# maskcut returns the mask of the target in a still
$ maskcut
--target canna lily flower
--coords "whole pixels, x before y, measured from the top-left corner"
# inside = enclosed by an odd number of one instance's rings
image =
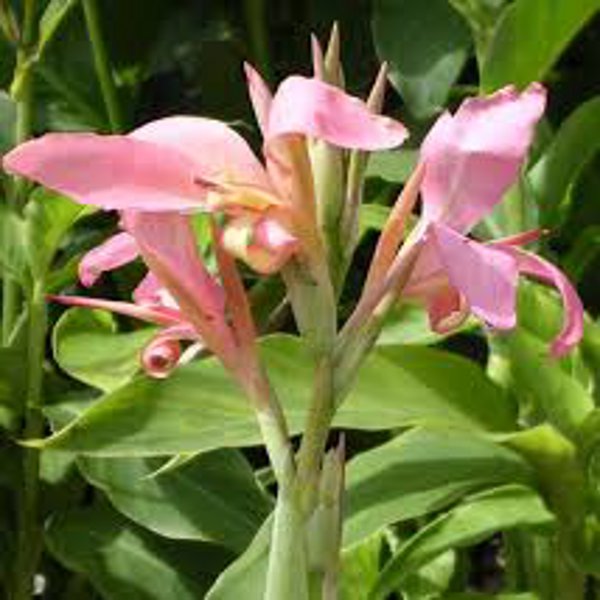
[[[560,270],[541,258],[518,247],[538,236],[538,232],[527,232],[510,238],[484,243],[466,237],[473,226],[492,210],[515,180],[531,143],[535,127],[545,108],[546,94],[542,85],[534,84],[521,93],[509,86],[490,96],[465,101],[453,116],[447,113],[440,117],[424,141],[421,152],[423,215],[414,236],[425,242],[404,291],[405,297],[418,299],[426,305],[433,330],[444,332],[455,328],[471,313],[494,329],[505,330],[516,326],[516,292],[519,275],[523,274],[555,286],[561,294],[565,308],[563,328],[552,344],[551,353],[555,356],[562,356],[572,348],[582,336],[583,308],[575,290]]]
[[[222,122],[206,118],[182,116],[170,117],[149,123],[125,135],[99,135],[87,133],[49,134],[21,145],[4,157],[3,164],[7,171],[29,178],[84,204],[92,204],[108,210],[153,212],[224,211],[230,219],[225,225],[224,242],[230,251],[259,271],[271,273],[302,247],[310,250],[315,233],[312,229],[312,177],[309,164],[297,160],[297,142],[306,138],[319,138],[339,147],[372,150],[399,146],[408,135],[403,125],[385,117],[374,115],[363,102],[317,79],[293,76],[283,81],[273,97],[257,73],[247,65],[248,83],[251,97],[264,138],[265,165],[261,163],[241,136]]]

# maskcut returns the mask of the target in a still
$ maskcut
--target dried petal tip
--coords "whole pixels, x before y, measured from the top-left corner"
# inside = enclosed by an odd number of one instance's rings
[[[389,72],[388,64],[384,61],[381,65],[367,100],[367,105],[372,112],[378,114],[382,112],[387,84],[387,80]]]
[[[315,34],[311,34],[311,50],[313,66],[313,73],[315,78],[324,82],[325,78],[325,65],[323,53],[320,43],[318,39]]]

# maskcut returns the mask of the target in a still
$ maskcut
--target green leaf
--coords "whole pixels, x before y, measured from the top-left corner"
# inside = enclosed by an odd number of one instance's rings
[[[216,360],[210,359],[181,367],[165,381],[139,377],[98,401],[64,429],[40,444],[44,447],[100,456],[150,456],[202,451],[223,447],[257,445],[261,440],[254,414],[247,401]],[[376,431],[422,423],[431,423],[478,430],[510,430],[514,428],[513,409],[502,392],[488,380],[478,366],[463,358],[433,349],[417,347],[395,347],[378,350],[368,359],[359,376],[356,385],[336,415],[335,426]],[[262,347],[265,363],[282,402],[293,432],[299,432],[305,421],[309,390],[313,376],[310,354],[298,339],[288,336],[273,336],[264,340]]]
[[[74,308],[64,312],[53,331],[53,349],[55,359],[62,369],[77,379],[105,391],[111,391],[125,384],[139,370],[140,364],[139,353],[156,332],[155,328],[149,327],[126,333],[118,333],[113,315],[105,311]]]
[[[415,150],[392,150],[390,151],[381,151],[370,154],[365,174],[366,178],[373,177],[377,177],[390,182],[399,183],[405,183],[416,166],[418,158],[418,152]]]
[[[577,33],[600,7],[600,0],[556,0],[552,3],[545,0],[517,0],[505,9],[491,42],[485,59],[481,76],[483,90],[489,92],[507,84],[514,84],[521,87],[533,81],[541,81]]]
[[[554,516],[550,513],[537,493],[526,487],[517,485],[507,485],[472,496],[449,512],[441,515],[420,530],[401,547],[388,563],[381,574],[369,597],[373,599],[382,598],[393,591],[410,574],[449,549],[472,545],[485,539],[496,532],[521,527],[528,527],[545,531],[554,525]]]
[[[457,561],[456,553],[452,550],[448,550],[442,554],[438,555],[431,561],[427,563],[417,571],[406,577],[400,589],[405,600],[427,600],[434,597],[436,598],[447,589],[453,577]]]
[[[46,46],[53,38],[71,9],[75,7],[79,0],[50,0],[45,9],[40,19],[39,26],[39,38],[37,50],[38,58],[44,51]]]
[[[0,155],[6,152],[14,146],[16,114],[16,106],[14,102],[6,92],[0,90]]]
[[[340,590],[340,600],[354,600],[365,596],[378,577],[379,572],[380,558],[383,542],[382,534],[378,533],[342,553],[342,560]]]
[[[578,381],[563,370],[557,360],[550,357],[547,345],[531,334],[524,331],[516,331],[506,336],[505,342],[510,364],[515,391],[523,400],[531,399],[538,408],[542,410],[547,420],[568,437],[574,437],[588,414],[594,409],[594,403],[592,398]]]
[[[25,364],[27,364],[25,352],[18,349],[8,348],[0,348],[0,426],[10,431],[16,429],[19,425],[19,416],[23,406],[26,387],[27,385]]]
[[[600,97],[598,96],[578,106],[562,124],[546,151],[527,175],[527,181],[541,211],[541,225],[554,227],[561,224],[566,216],[569,206],[569,191],[583,170],[600,148]]]
[[[264,522],[247,550],[225,570],[220,575],[213,586],[206,595],[206,600],[256,600],[264,600],[264,595],[273,522],[272,515]]]
[[[479,593],[453,593],[442,596],[440,600],[541,600],[536,594],[524,592],[526,593],[489,594]]]
[[[45,276],[49,270],[55,255],[67,233],[77,220],[94,211],[89,207],[80,205],[67,198],[39,187],[33,192],[25,209],[25,232],[29,263],[33,273],[40,277]]]
[[[46,542],[51,553],[61,562],[71,569],[86,576],[106,600],[182,600],[197,600],[203,597],[212,581],[230,559],[230,555],[220,547],[210,544],[165,540],[129,522],[107,506],[95,506],[76,510],[59,515],[52,520],[46,534]]]
[[[0,275],[4,276],[7,275],[13,278],[25,286],[30,281],[27,274],[28,251],[26,240],[26,228],[23,219],[12,211],[6,205],[0,204]]]
[[[360,227],[362,234],[371,229],[378,231],[382,230],[390,214],[390,207],[373,203],[369,203],[367,204],[363,204],[360,208]]]
[[[363,540],[389,524],[422,516],[446,506],[460,497],[477,489],[510,482],[527,483],[531,477],[531,469],[519,455],[490,441],[459,431],[416,429],[404,434],[381,446],[361,454],[349,462],[347,469],[347,511],[344,527],[344,546],[348,547]]]
[[[272,508],[271,502],[258,487],[250,467],[241,454],[233,450],[222,450],[202,455],[174,470],[152,478],[152,474],[159,466],[162,460],[152,459],[122,458],[116,459],[80,458],[79,464],[86,478],[94,485],[102,489],[115,507],[125,515],[139,524],[167,538],[212,541],[239,552],[246,547]]]
[[[446,102],[451,87],[458,77],[468,56],[471,40],[469,29],[461,17],[449,4],[447,0],[430,0],[426,3],[419,0],[375,0],[373,8],[373,20],[372,25],[375,45],[379,58],[389,64],[391,81],[399,92],[413,114],[418,118],[427,118],[442,110]]]

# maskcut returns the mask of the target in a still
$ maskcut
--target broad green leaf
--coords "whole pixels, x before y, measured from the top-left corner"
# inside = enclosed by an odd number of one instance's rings
[[[568,45],[571,40],[600,7],[600,0],[556,0],[552,2],[545,0],[517,0],[505,9],[492,39],[485,59],[481,76],[483,90],[489,92],[508,84],[514,84],[520,87],[532,82],[544,79],[550,69]]]
[[[79,463],[86,478],[105,492],[115,508],[139,524],[167,538],[213,541],[239,552],[246,547],[272,508],[271,503],[265,494],[258,488],[251,469],[241,454],[233,450],[222,450],[202,455],[175,470],[153,477],[152,473],[161,465],[160,459],[121,458],[117,459],[81,458]]]
[[[521,330],[512,333],[506,336],[505,343],[510,363],[515,392],[524,400],[531,399],[538,408],[542,410],[547,420],[568,437],[576,436],[580,425],[594,408],[593,399],[579,382],[564,371],[555,359],[549,356],[547,345],[531,334]]]
[[[406,577],[401,586],[402,597],[406,600],[427,600],[431,598],[436,598],[447,589],[452,579],[456,566],[456,552],[449,550],[439,555],[431,561],[427,563],[417,571]]]
[[[409,177],[416,165],[418,157],[417,150],[393,150],[391,151],[385,151],[375,152],[369,155],[369,159],[365,174],[365,178],[376,177],[395,183],[404,183]]]
[[[529,488],[517,485],[507,485],[472,496],[450,511],[441,515],[420,530],[401,547],[388,563],[381,574],[369,597],[373,599],[383,598],[411,574],[436,557],[450,549],[472,545],[485,539],[496,532],[522,527],[529,527],[538,530],[549,530],[554,524],[554,517],[545,506],[541,498]]]
[[[0,204],[0,276],[9,276],[26,286],[29,282],[27,270],[28,254],[28,249],[26,241],[26,228],[23,218],[11,211],[5,204]]]
[[[236,386],[215,360],[210,359],[183,366],[165,381],[140,377],[102,398],[64,429],[43,443],[44,447],[100,456],[150,456],[202,451],[223,447],[256,445],[261,442],[253,411]],[[490,430],[510,430],[514,428],[512,407],[502,392],[487,379],[479,367],[466,359],[442,351],[414,346],[379,349],[369,358],[358,376],[355,386],[334,420],[337,427],[377,430],[401,427],[422,423],[449,425],[463,429]],[[304,424],[313,371],[308,351],[297,338],[279,335],[264,339],[262,347],[264,359],[293,431],[298,433]]]
[[[46,46],[53,38],[71,9],[75,7],[79,0],[50,0],[45,9],[40,19],[39,26],[39,37],[37,51],[38,58],[44,51]]]
[[[0,154],[4,153],[14,146],[16,113],[16,106],[14,102],[6,92],[0,90]]]
[[[562,223],[569,208],[569,190],[583,170],[600,148],[600,98],[598,96],[578,106],[562,124],[546,151],[527,175],[529,186],[541,210],[541,225],[555,227]],[[600,1],[595,3],[600,5]]]
[[[383,542],[382,534],[378,533],[342,553],[342,559],[340,589],[340,600],[355,600],[366,595],[378,577],[380,564],[380,558]]]
[[[51,266],[55,255],[67,233],[77,220],[94,211],[89,207],[80,205],[62,196],[39,187],[33,192],[25,210],[25,233],[29,262],[33,272],[39,276],[45,276]]]
[[[446,506],[465,494],[484,487],[513,482],[525,483],[531,480],[531,469],[519,455],[488,440],[459,431],[416,429],[397,437],[385,444],[361,454],[349,462],[347,469],[346,515],[344,525],[344,545],[348,547],[368,537],[389,524],[422,516]]]
[[[361,205],[360,210],[360,229],[363,234],[367,231],[372,229],[378,231],[380,231],[384,226],[390,214],[390,207],[383,205],[371,203]]]
[[[372,24],[375,46],[380,59],[387,62],[390,68],[390,78],[411,111],[418,118],[427,118],[442,110],[452,86],[458,77],[468,56],[471,40],[469,29],[463,19],[450,5],[447,0],[430,0],[426,3],[419,0],[375,0],[373,7],[373,19]]]
[[[442,596],[440,600],[541,600],[536,594],[526,592],[524,593],[491,594],[477,593],[453,593]]]
[[[67,512],[53,518],[46,532],[46,542],[51,553],[68,568],[87,577],[106,600],[191,600],[202,598],[213,580],[230,559],[231,555],[220,547],[212,544],[165,540],[133,524],[108,507],[95,506]]]
[[[270,543],[273,522],[271,516],[263,523],[247,550],[225,570],[220,575],[213,586],[206,595],[206,600],[264,600],[264,595],[268,563]]]
[[[104,311],[75,308],[65,312],[59,320],[53,331],[53,349],[55,359],[62,369],[77,379],[105,391],[111,391],[126,383],[140,368],[139,352],[157,331],[153,328],[149,327],[127,333],[117,333],[116,324],[112,315]]]

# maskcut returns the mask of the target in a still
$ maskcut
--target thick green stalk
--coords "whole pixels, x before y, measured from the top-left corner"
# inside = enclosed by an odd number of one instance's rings
[[[19,145],[30,137],[32,132],[32,116],[33,110],[32,97],[33,75],[31,59],[35,34],[35,20],[37,9],[37,0],[24,0],[23,23],[21,29],[22,34],[17,52],[17,58],[14,81],[19,83],[15,94],[16,112],[15,135],[15,145]],[[4,346],[8,345],[20,308],[20,291],[18,283],[10,275],[5,273],[3,280],[2,337],[2,342]],[[9,209],[18,211],[24,203],[26,190],[26,183],[21,180],[16,180],[8,196]],[[12,237],[8,232],[4,236],[4,244],[10,245]],[[7,222],[4,227],[11,227]]]
[[[119,132],[123,130],[123,122],[115,83],[113,77],[106,47],[101,30],[99,14],[96,0],[82,0],[86,24],[90,41],[92,48],[96,72],[105,104],[111,132]]]
[[[33,579],[41,550],[41,529],[39,519],[39,450],[23,449],[23,484],[18,509],[18,523],[17,548],[15,560],[13,594],[11,600],[29,600],[32,595]],[[43,365],[45,349],[46,316],[45,307],[44,280],[35,282],[29,305],[28,360],[27,364],[28,378],[25,412],[25,426],[23,438],[32,439],[42,437],[44,430],[44,420],[42,412],[42,395]]]

